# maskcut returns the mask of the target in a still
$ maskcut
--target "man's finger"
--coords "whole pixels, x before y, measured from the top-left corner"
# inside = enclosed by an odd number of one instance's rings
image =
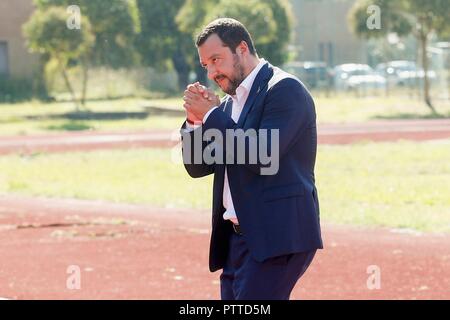
[[[195,101],[199,101],[200,96],[205,99],[209,101],[213,101],[214,99],[215,94],[212,90],[200,85],[201,86],[195,86],[191,85],[187,87],[190,89],[184,91],[184,96],[189,97]],[[200,90],[204,90],[202,94]]]
[[[203,96],[204,98],[209,100],[212,90],[207,88],[207,87],[202,86],[199,90],[200,93],[204,95]]]
[[[184,100],[186,104],[192,105],[192,104],[196,102],[192,99],[188,97],[184,97]]]
[[[205,91],[205,87],[201,85],[199,85],[198,84],[197,89],[200,93],[204,93]]]
[[[210,101],[214,100],[215,96],[216,98],[217,96],[213,90],[212,89],[208,89],[208,100]]]
[[[202,85],[201,84],[197,82],[199,84],[196,86],[199,93],[204,94],[204,97],[207,98],[205,95],[208,90],[208,88],[206,86]]]
[[[192,100],[198,100],[200,97],[198,93],[186,92],[184,96],[184,97],[188,98]]]
[[[198,93],[197,94],[199,93],[198,86],[193,85],[189,85],[187,88],[187,91],[194,93]]]
[[[186,91],[185,90],[183,98],[186,97],[188,97],[194,100],[194,99],[198,99],[200,96],[198,92]]]

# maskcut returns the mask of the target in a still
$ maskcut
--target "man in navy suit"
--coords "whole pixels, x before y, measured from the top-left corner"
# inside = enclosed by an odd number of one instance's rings
[[[251,36],[243,25],[234,19],[222,18],[211,22],[199,35],[196,43],[201,63],[207,71],[208,78],[216,83],[227,95],[220,101],[213,92],[198,83],[188,86],[184,96],[187,118],[181,129],[183,144],[183,156],[185,167],[190,176],[197,178],[214,174],[212,213],[212,230],[210,248],[210,268],[212,272],[223,268],[220,278],[222,299],[230,300],[269,299],[288,299],[296,283],[310,265],[317,250],[323,248],[321,237],[318,200],[314,172],[317,144],[316,121],[314,102],[308,91],[298,79],[258,57]]]

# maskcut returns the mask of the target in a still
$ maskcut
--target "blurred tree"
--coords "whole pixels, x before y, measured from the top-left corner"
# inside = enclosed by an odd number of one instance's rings
[[[386,0],[358,0],[351,9],[349,16],[349,23],[352,30],[359,36],[363,38],[370,38],[383,37],[390,33],[396,33],[400,36],[404,36],[411,33],[418,39],[420,46],[422,65],[424,72],[423,90],[425,103],[431,109],[433,113],[437,113],[430,98],[430,84],[428,76],[429,65],[428,61],[427,52],[428,41],[430,36],[433,32],[444,35],[449,32],[450,26],[447,21],[450,14],[450,7],[447,0],[398,0],[394,1]],[[367,11],[370,5],[375,5],[380,8],[381,18],[381,28],[377,29],[369,29],[367,23],[369,17]]]
[[[208,0],[186,0],[180,9],[175,19],[179,29],[190,36],[187,37],[192,44],[193,48],[190,52],[189,57],[190,64],[196,75],[196,80],[202,83],[207,83],[207,78],[205,70],[201,65],[199,60],[197,51],[195,47],[195,37],[203,25],[203,22],[207,13],[211,11],[216,4],[214,1]]]
[[[260,51],[260,45],[266,45],[275,40],[278,32],[276,23],[270,7],[264,2],[257,0],[249,0],[245,1],[237,0],[227,0],[222,2],[206,14],[204,21],[204,25],[218,18],[225,17],[231,17],[236,19],[243,23],[249,31],[252,36],[253,40],[258,51]],[[267,56],[270,52],[264,54]]]
[[[72,63],[79,64],[83,70],[83,79],[81,100],[81,104],[84,105],[86,97],[88,78],[88,71],[91,66],[104,66],[114,68],[128,67],[134,64],[137,60],[137,54],[134,47],[134,40],[135,36],[139,31],[139,17],[136,5],[135,0],[77,0],[75,4],[73,0],[34,0],[38,10],[43,11],[54,6],[66,9],[66,8],[72,5],[77,5],[80,9],[81,15],[84,19],[81,26],[81,30],[85,27],[84,23],[90,24],[92,33],[95,35],[95,40],[93,45],[88,52],[78,59],[73,59]],[[69,13],[66,12],[66,21],[69,17]]]
[[[293,11],[288,0],[262,0],[261,3],[266,3],[271,9],[276,26],[276,37],[271,41],[267,43],[262,43],[258,45],[258,51],[259,51],[270,60],[270,62],[276,65],[280,65],[284,63],[288,60],[288,54],[287,46],[291,39],[291,32],[294,19],[292,15]]]
[[[83,28],[79,30],[71,30],[66,26],[67,18],[67,14],[66,10],[60,7],[51,7],[44,11],[37,10],[31,17],[29,21],[24,25],[24,33],[28,41],[28,45],[32,51],[48,56],[50,60],[56,63],[63,77],[65,84],[75,103],[78,111],[78,105],[73,87],[68,76],[67,72],[71,59],[80,60],[90,51],[94,44],[95,38],[91,31],[90,22],[86,19],[82,19]]]
[[[171,62],[178,76],[178,88],[183,91],[189,82],[189,75],[191,68],[189,62],[189,58],[195,51],[195,47],[191,40],[190,35],[179,30],[174,18],[185,1],[183,0],[162,1],[158,0],[137,0],[137,5],[140,17],[140,32],[136,39],[136,46],[142,57],[142,62],[146,65],[151,66],[163,71],[168,69],[168,62]]]
[[[176,18],[177,24],[181,30],[191,35],[191,41],[195,41],[196,36],[206,24],[219,17],[229,17],[234,18],[242,22],[247,28],[251,34],[257,50],[260,55],[266,58],[273,64],[281,64],[287,60],[287,45],[290,39],[292,26],[292,19],[290,6],[288,0],[251,0],[247,1],[233,0],[222,0],[218,2],[213,0],[186,0],[184,5],[180,10]],[[198,72],[197,77],[205,72],[198,62],[197,52],[195,51],[193,60],[196,62]]]

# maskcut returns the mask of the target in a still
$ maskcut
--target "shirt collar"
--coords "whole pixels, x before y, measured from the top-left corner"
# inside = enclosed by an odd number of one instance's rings
[[[236,90],[236,96],[234,96],[234,98],[239,100],[243,95],[245,91],[245,93],[249,93],[253,85],[255,79],[257,75],[266,62],[265,58],[261,58],[259,63],[258,64],[249,74],[242,82]]]

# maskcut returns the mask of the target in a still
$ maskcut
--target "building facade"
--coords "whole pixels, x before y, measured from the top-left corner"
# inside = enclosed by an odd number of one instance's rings
[[[364,41],[359,40],[356,36],[352,34],[347,23],[347,19],[350,9],[356,0],[291,0],[294,16],[294,28],[293,47],[297,55],[297,60],[302,61],[321,61],[326,62],[329,67],[345,63],[366,63],[368,59],[367,50]]]
[[[31,78],[35,70],[38,59],[37,55],[30,54],[26,46],[26,41],[22,33],[22,25],[27,21],[34,10],[33,0],[0,0],[0,75],[4,75],[16,78]]]

